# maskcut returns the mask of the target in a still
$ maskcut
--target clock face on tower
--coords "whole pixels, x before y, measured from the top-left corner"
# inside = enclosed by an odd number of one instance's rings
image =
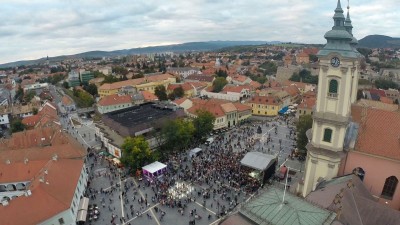
[[[331,65],[334,67],[338,67],[340,64],[340,59],[336,57],[333,57],[331,60]]]

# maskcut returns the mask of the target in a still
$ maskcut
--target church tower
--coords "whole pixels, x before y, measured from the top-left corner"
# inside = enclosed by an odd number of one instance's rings
[[[345,155],[343,148],[344,141],[347,128],[350,121],[351,111],[351,104],[355,102],[358,85],[359,54],[355,47],[357,41],[351,34],[352,27],[349,15],[345,25],[345,19],[340,0],[338,0],[333,18],[334,22],[334,27],[324,35],[327,42],[324,48],[319,51],[318,56],[320,64],[317,103],[315,111],[313,115],[312,138],[307,147],[308,152],[307,156],[302,194],[303,196],[307,196],[310,192],[314,190],[318,183],[324,180],[329,180],[337,176],[342,161]]]

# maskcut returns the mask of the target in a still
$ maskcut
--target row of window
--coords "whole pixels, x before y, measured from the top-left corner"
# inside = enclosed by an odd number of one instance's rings
[[[266,105],[268,106],[260,105],[256,105],[256,107],[259,106],[257,107],[263,109],[263,108],[267,109],[271,109],[274,110],[275,108],[275,106],[270,106]],[[254,107],[254,104],[252,104],[252,107]]]

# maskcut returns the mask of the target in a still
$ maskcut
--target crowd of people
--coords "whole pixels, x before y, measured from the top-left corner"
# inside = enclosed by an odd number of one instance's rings
[[[256,134],[259,126],[265,129],[269,127],[278,129],[279,123],[290,123],[284,120],[280,119],[273,122],[263,122],[255,124],[249,124],[233,128],[226,132],[214,135],[214,141],[211,145],[203,147],[201,154],[190,157],[185,153],[171,155],[170,160],[164,163],[169,165],[169,170],[158,179],[153,180],[141,179],[130,176],[122,169],[113,164],[112,160],[107,160],[103,155],[95,154],[89,159],[91,172],[88,184],[87,195],[92,200],[99,203],[103,209],[109,211],[110,218],[99,217],[103,220],[107,220],[116,225],[118,221],[122,224],[131,224],[133,218],[140,217],[145,214],[149,220],[156,216],[159,221],[163,221],[166,211],[176,211],[177,215],[189,217],[189,224],[194,224],[202,218],[215,219],[228,213],[260,188],[263,184],[257,179],[249,176],[249,168],[244,168],[239,163],[247,152],[267,148],[273,144],[279,146],[282,141],[274,141],[269,134],[269,140],[264,143],[260,140],[264,134]],[[124,215],[119,217],[113,199],[121,199],[125,210]],[[92,184],[94,179],[103,179],[107,187],[98,187]],[[200,205],[209,210],[200,212],[192,204]],[[157,205],[151,214],[148,208]],[[289,137],[293,137],[294,132],[290,131]]]

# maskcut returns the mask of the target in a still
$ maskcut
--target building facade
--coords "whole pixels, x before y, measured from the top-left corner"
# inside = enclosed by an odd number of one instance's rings
[[[345,136],[347,128],[349,124],[351,113],[351,106],[356,100],[359,72],[359,54],[352,44],[353,38],[352,34],[345,28],[345,19],[341,5],[339,0],[334,15],[334,27],[324,35],[328,42],[323,49],[319,51],[318,56],[320,63],[317,103],[313,118],[312,135],[311,141],[307,146],[308,151],[305,165],[304,185],[302,188],[302,195],[306,196],[315,189],[318,184],[323,181],[328,181],[337,176],[342,162],[344,162],[346,153],[343,150]]]

